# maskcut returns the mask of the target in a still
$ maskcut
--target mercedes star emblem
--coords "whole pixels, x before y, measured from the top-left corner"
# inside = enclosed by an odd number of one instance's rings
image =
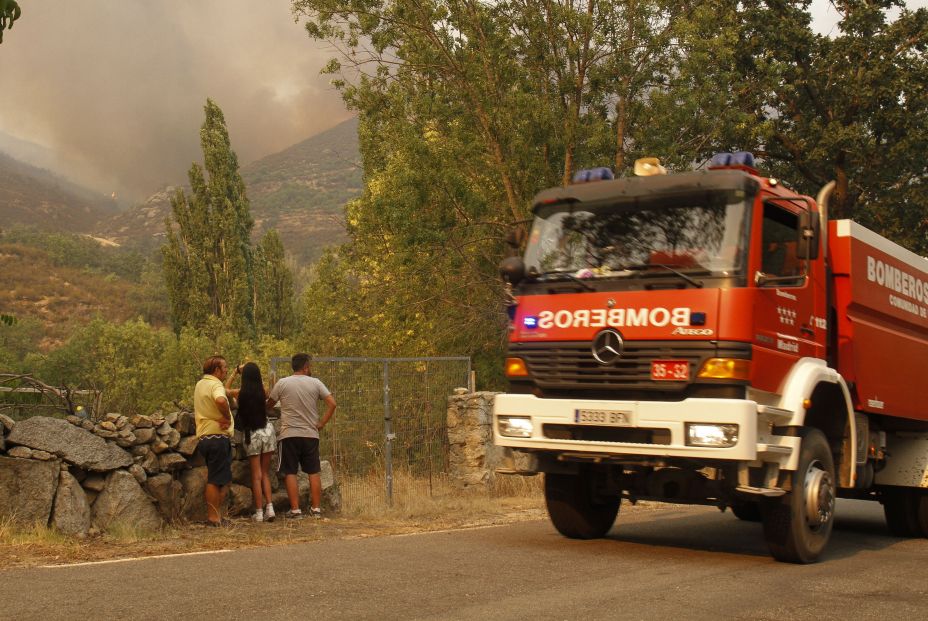
[[[595,360],[601,364],[605,365],[613,363],[621,357],[624,346],[624,342],[620,334],[614,330],[604,330],[597,335],[593,341],[592,346],[592,353]]]

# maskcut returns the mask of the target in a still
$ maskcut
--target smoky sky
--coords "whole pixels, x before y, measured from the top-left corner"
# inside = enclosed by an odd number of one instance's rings
[[[243,164],[292,145],[349,117],[339,95],[319,71],[333,53],[325,44],[311,40],[291,15],[289,0],[21,0],[23,13],[0,45],[0,131],[53,150],[58,172],[106,193],[117,191],[123,199],[138,201],[166,184],[184,183],[190,163],[200,160],[199,129],[207,96],[223,109],[234,149]]]

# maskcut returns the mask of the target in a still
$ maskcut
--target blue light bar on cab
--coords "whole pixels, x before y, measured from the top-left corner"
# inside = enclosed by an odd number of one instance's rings
[[[573,177],[573,183],[582,183],[614,179],[614,175],[611,169],[604,167],[600,167],[598,168],[578,170]]]
[[[708,165],[710,168],[734,166],[743,166],[753,168],[755,164],[754,157],[752,153],[745,151],[739,151],[734,153],[723,152],[715,154],[710,160]]]

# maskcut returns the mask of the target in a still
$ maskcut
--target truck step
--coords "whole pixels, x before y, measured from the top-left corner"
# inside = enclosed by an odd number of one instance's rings
[[[773,488],[765,488],[749,486],[737,486],[736,491],[747,494],[756,495],[767,497],[778,497],[783,495],[787,492],[783,489]]]
[[[515,476],[534,476],[538,474],[538,472],[529,470],[520,470],[509,468],[496,468],[495,473],[500,475]]]
[[[757,412],[760,414],[765,414],[787,419],[792,417],[794,413],[790,410],[766,405],[757,405]]]

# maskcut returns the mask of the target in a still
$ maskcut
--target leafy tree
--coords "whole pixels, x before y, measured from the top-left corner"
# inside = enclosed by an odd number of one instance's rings
[[[0,371],[15,372],[25,371],[24,362],[27,355],[33,351],[37,342],[41,340],[43,333],[41,322],[36,319],[28,317],[18,318],[5,314],[0,314]]]
[[[140,319],[119,324],[96,319],[74,331],[68,342],[44,355],[31,353],[23,358],[22,367],[47,383],[101,391],[103,411],[112,412],[149,414],[158,408],[173,407],[175,402],[182,402],[189,406],[194,386],[201,376],[202,362],[208,356],[219,353],[225,356],[232,365],[248,360],[254,360],[267,369],[269,357],[293,350],[288,342],[265,338],[256,346],[249,340],[227,333],[213,339],[192,328],[183,328],[178,336],[168,329],[153,327]],[[22,349],[17,343],[4,338],[4,331],[0,330],[0,363],[6,351],[15,353]]]
[[[259,333],[271,335],[277,338],[283,338],[289,334],[293,327],[294,315],[294,280],[292,272],[287,264],[284,248],[277,231],[272,229],[265,234],[256,250],[255,269],[256,274],[255,303],[257,321]]]
[[[527,218],[529,198],[540,188],[567,182],[576,168],[613,162],[620,175],[637,156],[658,155],[673,168],[689,168],[719,150],[753,150],[763,157],[763,169],[783,179],[797,179],[801,190],[813,194],[822,182],[838,177],[835,214],[856,216],[895,239],[925,244],[924,160],[914,155],[925,139],[924,11],[903,11],[892,23],[887,16],[895,1],[841,3],[846,14],[837,37],[822,37],[811,31],[808,1],[768,0],[748,6],[733,0],[501,0],[492,2],[476,0],[294,0],[295,13],[306,18],[309,35],[332,43],[340,54],[328,67],[350,108],[359,110],[365,193],[345,209],[352,243],[324,257],[304,298],[304,342],[348,353],[473,354],[488,370],[499,357],[506,335],[496,265],[504,252],[503,233]]]
[[[15,21],[21,17],[21,9],[15,0],[0,0],[0,44],[3,40],[3,30],[7,29],[11,30]]]
[[[446,0],[341,3],[334,0],[297,0],[293,8],[307,18],[310,35],[333,42],[343,54],[330,65],[348,105],[361,113],[359,134],[366,183],[363,196],[346,207],[351,246],[330,254],[319,264],[317,280],[304,299],[306,342],[365,354],[473,354],[483,377],[497,374],[507,331],[497,266],[504,251],[503,238],[512,225],[527,220],[529,198],[541,188],[569,180],[576,167],[613,161],[623,165],[648,129],[639,122],[648,92],[671,70],[673,26],[697,3],[583,0],[508,0],[497,2]]]
[[[808,1],[769,0],[745,5],[720,3],[712,27],[717,36],[690,39],[698,46],[682,60],[675,89],[662,110],[671,116],[670,106],[683,98],[702,98],[704,110],[715,109],[714,118],[721,121],[706,140],[708,150],[745,148],[763,157],[762,167],[774,176],[794,182],[799,190],[812,195],[831,179],[837,183],[831,206],[832,217],[854,219],[922,254],[928,251],[928,165],[922,155],[928,143],[928,9],[909,10],[901,0],[853,0],[834,4],[841,15],[836,32],[821,36],[812,31]],[[704,88],[714,82],[724,88]]]
[[[167,221],[167,244],[162,247],[165,274],[175,331],[187,326],[225,331],[230,329],[241,335],[255,335],[254,302],[254,264],[250,238],[253,222],[236,155],[232,150],[222,111],[212,100],[207,100],[204,123],[200,132],[205,168],[194,162],[188,174],[192,193],[189,197],[180,189],[172,200],[173,226]]]

